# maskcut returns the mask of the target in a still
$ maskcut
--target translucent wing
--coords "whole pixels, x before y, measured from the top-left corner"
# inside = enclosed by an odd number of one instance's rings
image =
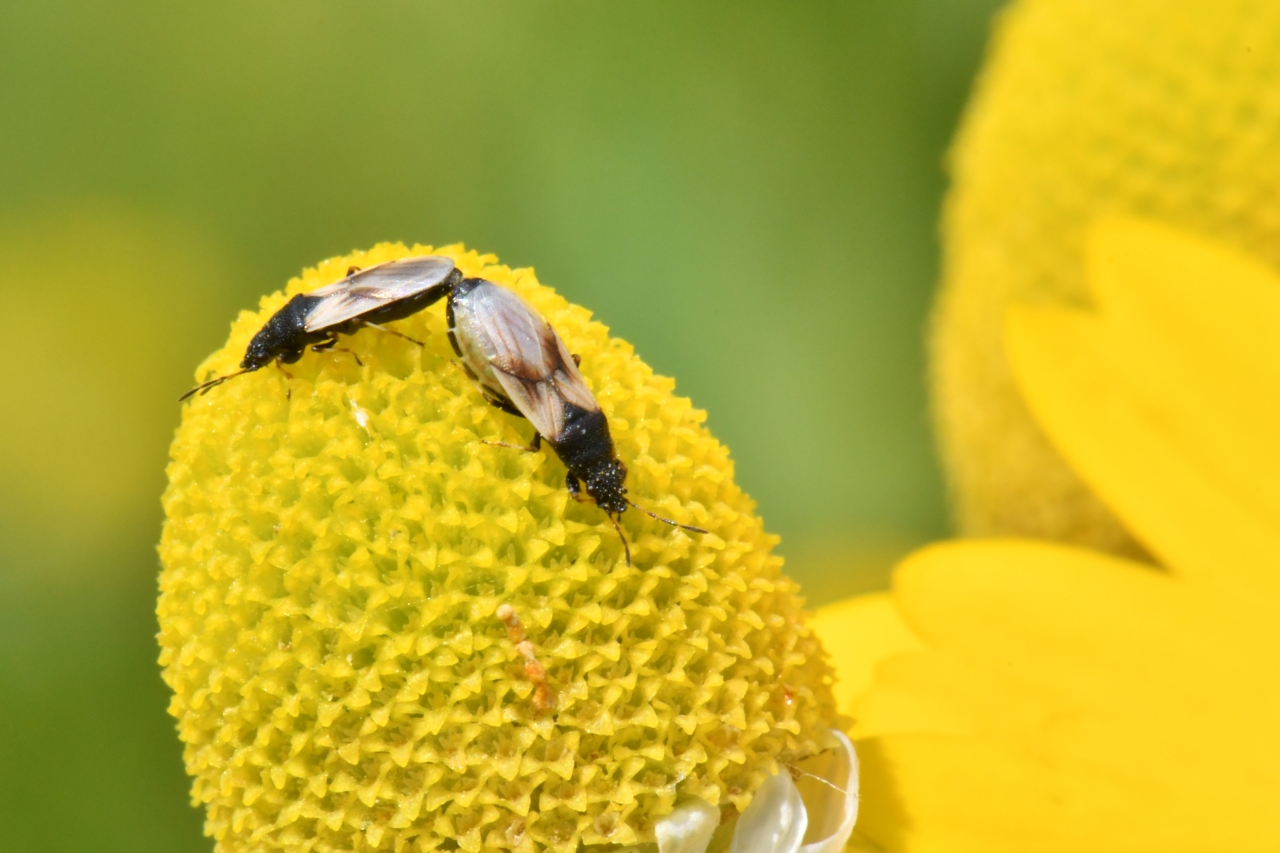
[[[598,411],[599,407],[561,339],[545,319],[513,292],[484,281],[454,303],[454,310],[457,336],[467,362],[485,384],[495,383],[544,438],[555,442],[564,431],[565,404],[570,403],[588,411]]]
[[[332,327],[395,302],[412,297],[444,281],[454,268],[453,260],[439,256],[422,256],[391,261],[364,269],[337,282],[318,289],[306,295],[322,299],[305,317],[305,331],[317,331]]]

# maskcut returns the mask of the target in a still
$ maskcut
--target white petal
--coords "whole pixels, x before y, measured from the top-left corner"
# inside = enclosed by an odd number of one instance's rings
[[[841,853],[856,823],[859,800],[859,765],[856,753],[850,740],[841,732],[831,731],[840,745],[800,763],[800,768],[806,775],[802,777],[799,785],[809,817],[809,826],[800,853]]]
[[[739,817],[730,847],[729,853],[796,853],[806,832],[808,818],[800,793],[786,769],[768,778],[756,792],[749,804]]]
[[[655,831],[659,853],[704,853],[721,819],[720,810],[700,798],[693,798],[656,822]]]

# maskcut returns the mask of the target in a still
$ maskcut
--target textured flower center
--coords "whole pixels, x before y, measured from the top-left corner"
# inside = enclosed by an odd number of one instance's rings
[[[271,367],[233,379],[188,403],[172,451],[162,544],[161,646],[188,767],[220,850],[556,849],[654,842],[655,823],[686,797],[742,810],[779,764],[819,753],[819,736],[835,721],[826,663],[750,500],[734,485],[727,452],[702,426],[703,416],[601,326],[536,282],[531,271],[496,266],[492,257],[444,248],[463,271],[513,289],[545,315],[571,348],[607,417],[636,502],[711,531],[693,535],[632,511],[622,516],[634,563],[630,565],[607,516],[594,504],[569,500],[563,464],[550,452],[526,453],[484,442],[529,443],[530,425],[487,404],[452,358],[440,306],[393,325],[427,346],[367,328],[340,343],[354,352],[309,352],[284,372]],[[228,345],[202,366],[200,380],[235,369],[252,334],[291,296],[339,280],[348,268],[432,250],[386,245],[326,262],[236,321]]]

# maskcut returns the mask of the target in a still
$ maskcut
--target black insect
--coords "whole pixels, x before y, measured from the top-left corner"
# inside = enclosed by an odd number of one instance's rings
[[[631,551],[617,519],[630,506],[664,522],[699,534],[708,531],[664,518],[628,500],[625,487],[626,467],[617,457],[606,418],[579,371],[577,357],[571,355],[552,326],[517,294],[492,282],[474,277],[437,284],[438,298],[447,294],[448,337],[464,368],[490,403],[508,413],[528,419],[536,430],[533,443],[523,450],[536,451],[545,439],[568,469],[566,486],[576,500],[584,486],[588,497],[606,512],[622,540],[628,566]]]
[[[445,291],[439,289],[461,281],[462,277],[451,259],[439,256],[420,256],[391,261],[363,269],[351,268],[342,280],[305,294],[296,295],[269,319],[251,340],[238,371],[202,383],[180,397],[180,401],[220,384],[233,377],[261,369],[274,361],[278,365],[294,363],[302,357],[307,347],[316,352],[333,349],[340,334],[352,334],[365,326],[372,326],[422,345],[420,341],[378,325],[406,318],[439,300]]]

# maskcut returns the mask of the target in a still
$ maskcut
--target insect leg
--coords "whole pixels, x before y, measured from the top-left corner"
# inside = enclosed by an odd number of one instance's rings
[[[367,322],[363,325],[400,337],[421,347],[425,347],[425,343],[392,329],[383,326],[376,323]]]
[[[451,359],[451,364],[464,372],[468,379],[487,402],[505,412],[522,418],[525,416],[507,400],[496,397],[484,388],[475,378],[465,366],[461,364],[455,359]]]
[[[363,362],[355,352],[347,348],[339,347],[335,346],[338,341],[338,337],[334,336],[329,339],[311,346],[312,352],[318,352],[329,351],[346,353],[351,355],[359,366],[364,367]]]
[[[285,376],[287,381],[291,381],[293,377],[283,366],[283,361],[279,358],[277,358],[274,363],[278,370]],[[291,386],[286,384],[286,399],[291,401]]]
[[[481,389],[481,392],[487,402],[506,413],[514,415],[523,418],[523,414],[508,401],[494,397]],[[539,440],[540,436],[534,440]]]
[[[581,491],[581,484],[579,478],[570,471],[566,477],[566,487],[572,499],[580,503],[585,503],[590,502],[590,498],[582,496]]]
[[[364,363],[354,351],[347,348],[340,347],[336,347],[331,349],[334,352],[341,352],[346,353],[352,356],[358,366],[363,367]]]
[[[497,442],[485,440],[481,443],[492,446],[504,447],[521,450],[527,452],[539,452],[541,445],[541,435],[535,432],[534,438],[528,447],[502,442]]]
[[[571,356],[576,366],[580,366],[582,360],[580,355],[574,352]]]
[[[362,267],[352,265],[348,267],[346,275],[349,277],[361,271]]]

